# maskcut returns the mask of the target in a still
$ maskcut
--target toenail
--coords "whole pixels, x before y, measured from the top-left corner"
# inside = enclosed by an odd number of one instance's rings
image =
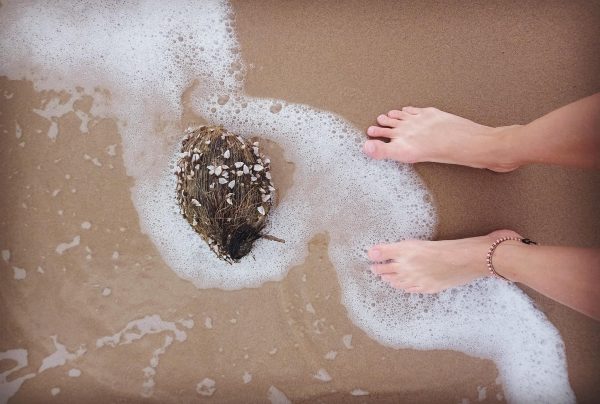
[[[372,126],[367,129],[367,134],[372,135],[374,130],[374,127]]]

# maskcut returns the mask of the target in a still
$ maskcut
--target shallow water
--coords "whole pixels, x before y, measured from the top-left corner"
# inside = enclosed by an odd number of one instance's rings
[[[17,25],[4,24],[3,49],[15,56],[1,71],[12,79],[24,76],[32,81],[3,80],[3,123],[8,147],[3,147],[6,188],[17,199],[5,233],[7,278],[17,286],[2,293],[6,301],[26,303],[6,310],[17,335],[38,335],[39,340],[26,342],[30,365],[24,363],[24,350],[6,352],[29,370],[8,369],[11,388],[23,381],[22,397],[86,396],[78,384],[91,385],[103,394],[117,397],[189,400],[205,397],[234,402],[244,396],[262,400],[282,394],[295,399],[354,396],[367,392],[418,396],[463,398],[469,395],[451,383],[433,389],[438,372],[430,366],[414,369],[409,352],[384,349],[374,341],[397,348],[452,349],[495,361],[501,375],[497,385],[490,363],[475,361],[477,369],[488,369],[486,382],[475,370],[455,374],[455,384],[474,383],[470,395],[513,400],[572,401],[560,336],[520,291],[497,282],[485,282],[435,298],[407,297],[394,293],[364,271],[364,248],[375,241],[432,235],[434,221],[426,190],[410,168],[366,161],[358,151],[359,130],[336,115],[286,101],[251,97],[244,94],[244,65],[227,5],[215,3],[199,10],[191,6],[172,7],[158,4],[142,9],[143,22],[131,23],[129,6],[123,7],[111,29],[101,23],[116,10],[81,6],[42,14],[35,6],[2,10],[2,18]],[[283,233],[290,241],[285,252],[258,244],[255,262],[248,260],[234,276],[226,275],[208,253],[171,211],[169,163],[183,127],[197,121],[222,123],[244,135],[257,134],[272,141],[281,168],[293,166],[293,172],[278,179],[285,185],[279,216],[273,216],[272,231]],[[355,363],[392,368],[388,380],[369,378]],[[53,369],[69,377],[70,391],[54,380],[52,386],[44,384],[44,377]],[[427,362],[468,361],[462,355],[433,352]],[[124,381],[113,373],[135,368],[135,377]],[[494,310],[501,304],[512,306],[512,312]],[[396,207],[388,217],[379,214],[391,205]],[[201,289],[174,276],[175,271]],[[226,292],[214,289],[257,288]],[[61,35],[49,34],[58,26]],[[363,208],[378,203],[371,212]],[[398,388],[409,381],[410,389]]]

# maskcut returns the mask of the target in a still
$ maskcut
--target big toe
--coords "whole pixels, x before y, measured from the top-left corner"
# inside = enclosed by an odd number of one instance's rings
[[[377,140],[367,140],[364,145],[363,149],[366,154],[371,157],[378,160],[385,159],[394,158],[392,157],[395,153],[395,149],[391,143],[387,143]]]
[[[379,140],[367,140],[363,147],[365,154],[377,160],[388,159],[394,160],[405,163],[414,163],[418,161],[416,154],[407,146],[401,146],[401,144],[396,142],[390,142],[386,143]]]

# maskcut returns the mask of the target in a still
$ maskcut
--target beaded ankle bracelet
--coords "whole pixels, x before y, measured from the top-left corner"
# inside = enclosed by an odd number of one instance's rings
[[[491,246],[488,251],[486,258],[487,267],[492,276],[504,279],[508,281],[511,281],[498,273],[497,273],[493,266],[492,261],[493,254],[500,243],[511,240],[523,242],[522,243],[526,244],[530,244],[537,245],[537,243],[531,240],[526,238],[512,237],[504,237],[496,240]]]

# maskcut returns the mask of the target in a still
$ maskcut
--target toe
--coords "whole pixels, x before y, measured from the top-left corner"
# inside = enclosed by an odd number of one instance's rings
[[[386,278],[382,278],[386,281],[389,276],[396,274],[399,268],[398,264],[391,262],[393,263],[379,264],[373,264],[370,268],[373,273],[380,275],[386,275]]]
[[[373,139],[366,141],[363,147],[363,152],[370,157],[378,160],[389,159],[405,163],[414,163],[420,161],[418,155],[412,147],[398,143],[390,142],[386,143],[380,140]]]
[[[409,119],[414,116],[414,114],[410,114],[407,112],[402,111],[398,110],[392,110],[387,113],[388,117],[399,120],[402,120]]]
[[[377,121],[380,125],[393,128],[397,127],[400,123],[400,121],[391,117],[382,114],[377,117]]]
[[[396,243],[392,244],[385,244],[377,245],[371,248],[368,252],[368,257],[373,261],[378,262],[382,262],[395,259],[400,255],[400,243]]]
[[[395,134],[393,129],[376,126],[370,126],[367,130],[367,134],[371,137],[385,137],[390,138],[395,137]]]
[[[395,151],[394,146],[390,143],[386,143],[379,140],[369,140],[365,142],[363,149],[365,153],[370,157],[378,160],[387,159],[392,159]]]
[[[407,106],[402,108],[402,111],[407,113],[410,114],[415,115],[420,113],[422,109],[410,106]]]

